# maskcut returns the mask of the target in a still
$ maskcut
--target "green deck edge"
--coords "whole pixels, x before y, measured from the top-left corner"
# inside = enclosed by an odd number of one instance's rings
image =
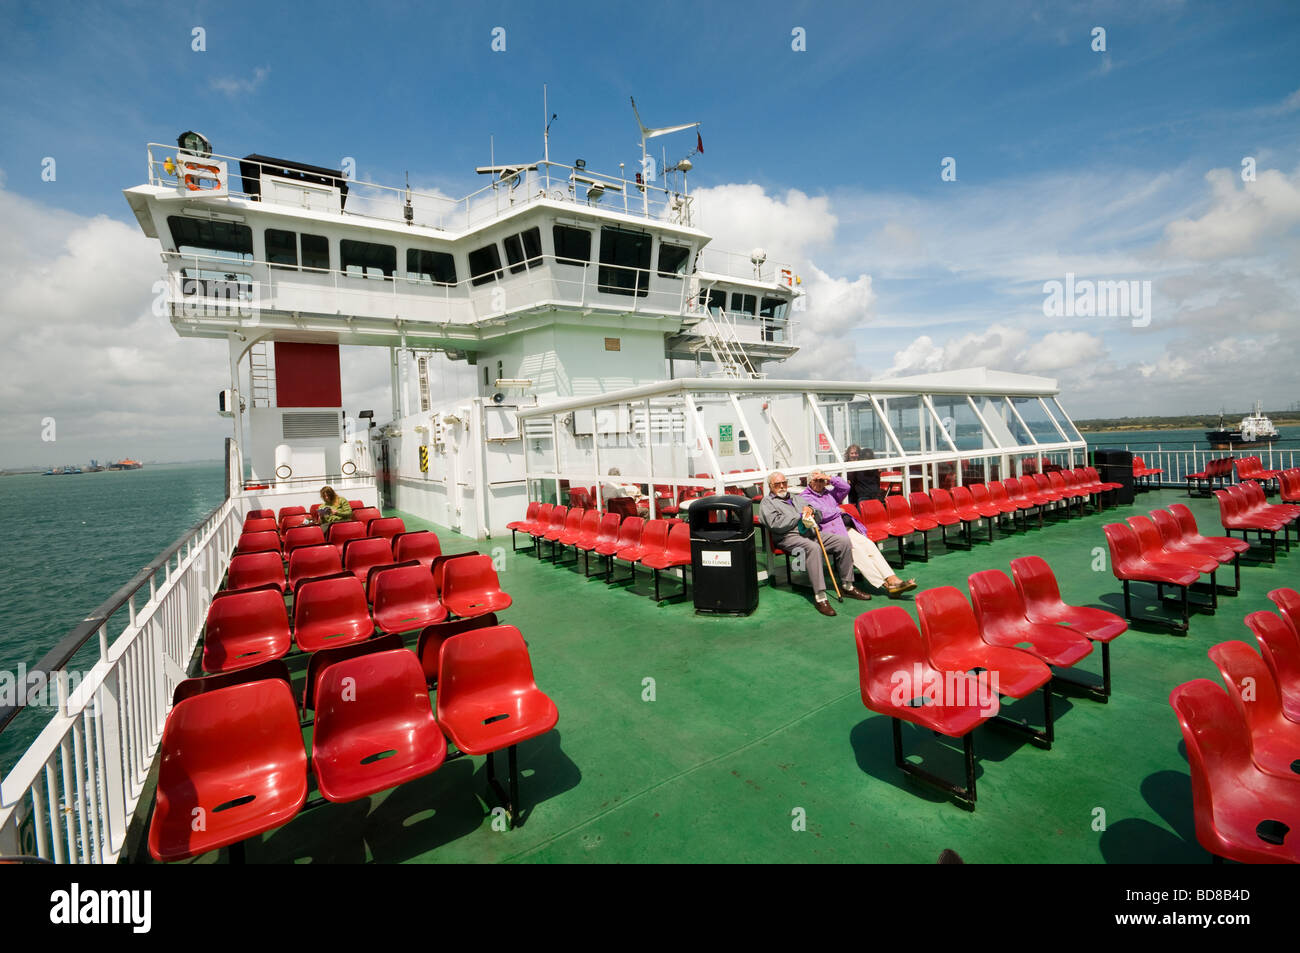
[[[1210,857],[1194,840],[1189,772],[1168,693],[1182,681],[1219,677],[1205,651],[1223,640],[1254,641],[1241,621],[1249,612],[1272,608],[1267,591],[1297,582],[1300,553],[1280,554],[1276,564],[1243,562],[1241,596],[1221,598],[1217,614],[1194,613],[1188,636],[1134,627],[1112,643],[1113,694],[1109,703],[1055,695],[1056,741],[1050,752],[993,727],[975,729],[979,806],[968,813],[933,789],[905,777],[893,764],[889,719],[866,710],[860,699],[853,622],[856,612],[895,603],[878,593],[871,603],[843,603],[835,619],[814,612],[809,590],[762,586],[758,611],[748,619],[696,616],[691,602],[653,602],[649,571],[640,572],[635,589],[585,577],[569,551],[562,566],[511,549],[509,537],[477,542],[401,512],[408,529],[435,529],[448,553],[477,549],[498,556],[502,586],[514,599],[500,621],[519,626],[529,644],[537,682],[560,709],[558,729],[519,747],[524,825],[508,832],[493,828],[483,757],[453,760],[428,777],[355,803],[317,807],[247,847],[248,862],[357,862],[844,862],[933,863],[944,847],[975,863],[1209,863]],[[1053,565],[1066,601],[1121,611],[1120,585],[1104,563],[1104,524],[1176,502],[1189,503],[1204,534],[1221,534],[1216,503],[1171,489],[1139,494],[1135,503],[981,541],[977,528],[973,551],[945,550],[934,531],[929,562],[907,562],[922,588],[965,584],[968,574],[1035,553]],[[961,779],[961,744],[906,726],[904,750],[947,778]],[[1038,722],[1042,708],[1037,694],[1008,709]],[[1152,585],[1135,587],[1135,610],[1154,612]],[[1078,668],[1100,673],[1099,647]],[[915,618],[914,592],[899,601]],[[291,658],[299,691],[304,662]],[[644,700],[646,679],[653,678],[655,701]],[[226,861],[225,850],[196,862]],[[681,591],[665,580],[663,593]]]

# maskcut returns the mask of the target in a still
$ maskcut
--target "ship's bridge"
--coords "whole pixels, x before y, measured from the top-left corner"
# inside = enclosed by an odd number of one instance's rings
[[[630,372],[634,381],[660,379],[663,356],[697,359],[703,354],[724,364],[731,349],[748,350],[755,365],[795,353],[789,322],[797,284],[789,266],[705,250],[710,237],[692,225],[692,200],[685,188],[675,189],[550,162],[488,167],[491,184],[461,199],[356,181],[339,170],[253,155],[240,159],[149,144],[147,151],[149,181],[124,193],[143,230],[162,244],[170,320],[182,336],[221,337],[255,326],[260,336],[286,340],[444,349],[453,354],[499,356],[501,338],[545,327],[552,335],[588,327],[631,338],[618,349],[625,354],[642,353],[653,343],[657,366]]]

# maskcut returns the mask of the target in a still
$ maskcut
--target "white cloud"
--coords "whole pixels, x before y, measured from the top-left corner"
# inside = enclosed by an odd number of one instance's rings
[[[1273,169],[1259,170],[1255,182],[1244,182],[1231,169],[1213,169],[1205,177],[1212,191],[1210,208],[1197,219],[1183,218],[1170,222],[1165,229],[1169,254],[1199,260],[1227,258],[1256,252],[1266,240],[1283,234],[1300,224],[1300,169],[1290,176]]]
[[[257,90],[269,75],[270,71],[270,66],[255,67],[252,77],[243,78],[229,77],[214,78],[211,83],[213,88],[232,97],[243,94],[248,94]]]

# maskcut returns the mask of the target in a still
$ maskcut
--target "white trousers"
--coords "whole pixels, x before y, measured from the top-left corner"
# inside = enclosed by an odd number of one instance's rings
[[[886,579],[894,574],[892,569],[875,544],[865,536],[853,529],[849,529],[848,535],[852,548],[854,565],[872,587],[884,588]]]

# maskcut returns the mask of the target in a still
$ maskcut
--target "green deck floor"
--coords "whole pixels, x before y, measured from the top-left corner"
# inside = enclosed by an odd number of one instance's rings
[[[429,777],[357,803],[316,807],[246,849],[249,862],[852,862],[933,863],[943,848],[954,848],[969,862],[1210,862],[1194,837],[1188,769],[1168,692],[1183,680],[1219,677],[1205,650],[1227,639],[1253,640],[1241,621],[1248,612],[1272,608],[1267,591],[1300,580],[1300,550],[1276,562],[1243,562],[1241,596],[1221,598],[1218,614],[1194,613],[1189,635],[1133,628],[1112,643],[1113,695],[1109,703],[1055,695],[1056,741],[1050,752],[992,726],[975,730],[979,806],[969,813],[933,789],[903,776],[892,761],[889,719],[867,711],[860,700],[853,623],[855,612],[892,603],[881,594],[868,603],[844,603],[833,620],[813,611],[809,589],[762,586],[757,613],[742,619],[695,616],[691,602],[654,603],[647,571],[633,589],[583,577],[580,564],[539,562],[529,550],[511,554],[509,537],[476,543],[401,513],[413,528],[434,528],[447,552],[504,549],[503,587],[515,602],[500,618],[519,627],[528,641],[538,684],[558,704],[558,729],[519,748],[524,825],[506,833],[492,828],[482,757],[453,760]],[[1108,569],[1094,572],[1103,524],[1173,502],[1189,502],[1204,534],[1220,534],[1216,503],[1165,490],[1140,494],[1134,504],[979,541],[971,552],[943,548],[934,532],[929,563],[909,560],[906,571],[924,588],[963,584],[972,571],[1007,567],[1017,555],[1039,554],[1054,567],[1066,601],[1121,610],[1120,586]],[[962,778],[961,745],[907,725],[904,749],[947,778]],[[1009,709],[1038,723],[1042,708],[1037,694]],[[1154,587],[1138,586],[1134,605],[1153,612]],[[1100,648],[1078,666],[1100,673]],[[644,700],[646,679],[654,679],[654,701]],[[912,593],[900,601],[915,616]],[[225,861],[225,851],[199,862]]]

